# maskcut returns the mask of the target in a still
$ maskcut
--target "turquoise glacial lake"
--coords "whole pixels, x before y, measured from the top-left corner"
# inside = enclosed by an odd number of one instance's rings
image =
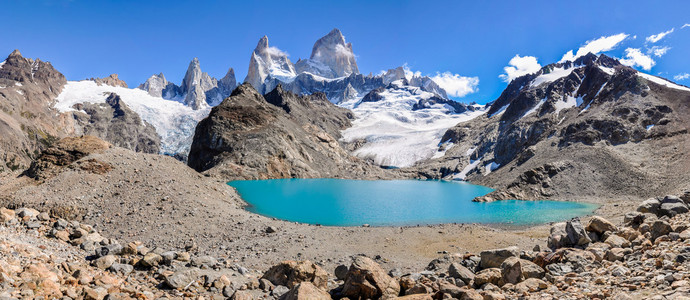
[[[493,190],[489,188],[464,182],[447,181],[398,180],[292,179],[233,181],[227,183],[236,189],[244,200],[249,204],[246,209],[252,212],[266,216],[289,221],[330,226],[359,226],[367,223],[373,226],[400,226],[451,223],[470,223],[520,225],[533,225],[563,220],[592,213],[599,206],[592,204],[575,202],[506,200],[487,203],[471,202],[473,198],[485,195]]]

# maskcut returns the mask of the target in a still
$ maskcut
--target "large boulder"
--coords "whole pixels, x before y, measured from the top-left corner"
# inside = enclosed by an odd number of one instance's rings
[[[462,265],[458,263],[451,263],[448,269],[448,272],[449,276],[453,277],[453,278],[462,280],[465,284],[470,284],[470,282],[474,279],[475,275],[474,273]]]
[[[566,232],[571,245],[576,246],[580,246],[585,245],[591,243],[591,240],[580,221],[580,219],[576,217],[567,222],[566,223]]]
[[[375,262],[369,258],[362,256],[358,256],[354,260],[347,274],[342,291],[343,296],[353,299],[376,299],[380,298],[385,299],[393,298],[398,296],[400,291],[400,286],[397,280],[387,275],[385,271]]]
[[[671,225],[667,222],[663,220],[656,220],[651,225],[649,230],[651,234],[651,237],[652,241],[657,239],[658,237],[666,235],[673,231]]]
[[[565,229],[567,224],[564,222],[553,224],[550,230],[550,234],[547,240],[547,246],[552,249],[557,249],[562,247],[566,247],[569,244],[567,234]]]
[[[659,200],[654,198],[652,198],[642,202],[638,207],[637,210],[638,212],[645,213],[657,214],[659,211],[661,204]]]
[[[480,255],[481,260],[480,265],[481,268],[499,268],[503,262],[509,257],[518,257],[520,253],[518,248],[514,246],[506,248],[500,249],[486,250],[481,252]]]
[[[593,216],[590,220],[586,228],[586,230],[591,232],[595,232],[599,234],[603,234],[605,232],[613,232],[617,231],[617,227],[611,222],[603,218],[598,216]]]
[[[524,279],[521,264],[521,260],[517,257],[508,257],[501,265],[501,270],[503,281],[506,283],[516,284],[520,282]]]
[[[476,274],[474,282],[475,287],[480,287],[485,284],[490,283],[495,285],[499,285],[499,283],[502,279],[501,269],[497,268],[489,268],[483,270]]]
[[[184,269],[175,271],[174,273],[170,275],[165,277],[164,283],[169,287],[173,289],[177,289],[181,290],[197,281],[200,277],[200,270],[196,268],[191,268],[189,269]]]
[[[604,242],[609,245],[613,248],[626,248],[631,246],[630,241],[622,237],[615,234],[611,234]]]
[[[536,264],[528,260],[521,260],[521,262],[522,274],[524,278],[543,278],[545,274],[545,270],[543,268]]]
[[[280,299],[284,300],[330,300],[331,298],[329,293],[317,287],[313,283],[306,281],[308,282],[302,282],[293,287],[293,288]]]
[[[675,196],[671,196],[669,195],[664,198],[661,202],[659,209],[658,214],[663,216],[664,215],[671,217],[675,216],[675,215],[689,212],[690,210],[684,201],[679,198]]]
[[[321,289],[327,289],[328,273],[320,267],[310,261],[306,260],[307,261],[285,261],[268,269],[261,278],[269,280],[273,284],[286,286],[289,288],[293,288],[302,282],[311,282],[315,286]]]

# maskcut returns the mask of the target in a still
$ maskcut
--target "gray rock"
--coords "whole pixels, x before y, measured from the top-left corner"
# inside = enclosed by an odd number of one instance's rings
[[[657,214],[661,205],[660,201],[658,199],[652,198],[642,202],[638,207],[637,210],[638,212],[645,213]]]
[[[16,210],[15,209],[15,214],[20,218],[22,218],[27,217],[31,219],[37,217],[39,213],[37,210],[23,207]]]
[[[460,264],[456,263],[451,263],[448,270],[448,274],[452,277],[461,280],[466,284],[468,285],[474,280],[475,274],[467,268]]]
[[[162,259],[163,258],[159,255],[153,252],[149,252],[140,260],[140,264],[144,267],[150,268],[153,267],[157,266],[161,263]]]
[[[626,239],[617,235],[613,234],[612,233],[605,241],[605,243],[609,245],[613,248],[625,248],[630,247],[631,243]]]
[[[564,276],[565,274],[572,273],[573,271],[572,267],[567,264],[560,263],[556,263],[554,264],[550,264],[546,266],[546,271],[550,274],[554,276]]]
[[[172,263],[177,257],[177,252],[173,251],[167,251],[160,254],[163,260],[162,263],[168,265]]]
[[[630,274],[631,270],[623,266],[616,266],[611,272],[612,275],[618,277],[624,276]]]
[[[566,223],[566,232],[571,245],[578,246],[589,244],[591,241],[584,227],[581,223],[579,218],[576,217],[567,222]]]
[[[661,220],[655,220],[650,227],[651,239],[653,241],[657,239],[658,237],[666,235],[673,231],[671,226],[668,222]]]
[[[134,270],[134,268],[132,265],[126,264],[114,263],[110,266],[109,270],[114,273],[126,276]]]
[[[41,223],[38,221],[31,221],[27,222],[26,225],[25,225],[27,229],[37,229],[41,227]]]
[[[100,269],[104,270],[109,268],[117,261],[117,257],[113,255],[107,255],[98,258],[93,261],[93,265]]]
[[[348,267],[345,265],[338,265],[335,269],[334,274],[338,280],[345,280],[348,271]]]
[[[327,78],[332,78],[343,77],[359,73],[351,43],[346,43],[345,39],[341,32],[337,29],[333,29],[330,33],[316,41],[313,47],[312,53],[309,60],[299,60],[295,66],[298,73],[308,72]]]
[[[197,267],[203,268],[204,267],[210,268],[214,267],[217,263],[217,259],[211,256],[193,256],[191,260],[191,265]]]
[[[674,202],[662,203],[659,210],[659,214],[671,217],[675,216],[675,215],[689,212],[690,210],[686,204],[679,200],[679,202]]]
[[[631,226],[635,226],[639,225],[643,223],[645,219],[645,215],[643,213],[639,212],[635,211],[637,212],[630,212],[625,214],[624,217],[624,223],[627,225]]]
[[[530,261],[526,260],[521,260],[521,265],[523,277],[526,279],[531,278],[543,278],[545,274],[545,270],[543,268],[536,264]]]
[[[519,257],[519,249],[514,246],[502,249],[485,250],[481,252],[480,255],[481,258],[480,267],[485,269],[488,268],[496,268],[500,267],[504,260],[510,257]]]
[[[69,226],[69,222],[61,218],[57,220],[56,220],[54,224],[53,225],[54,228],[58,230],[63,230],[67,228]]]
[[[567,246],[569,242],[566,231],[566,225],[567,224],[564,222],[553,224],[550,230],[550,234],[547,241],[547,246],[552,249],[556,249]]]
[[[288,287],[280,285],[277,286],[276,285],[271,293],[271,295],[279,298],[291,290]]]
[[[110,245],[104,246],[97,248],[94,252],[95,256],[98,257],[109,255],[118,255],[122,254],[124,248],[119,244],[115,243]]]
[[[188,269],[180,270],[174,272],[173,274],[165,278],[165,284],[169,287],[173,289],[182,289],[186,287],[199,279],[200,275],[200,270],[195,268]]]
[[[524,280],[521,264],[521,260],[516,257],[510,257],[505,259],[501,266],[501,271],[502,277],[505,283],[516,284]]]

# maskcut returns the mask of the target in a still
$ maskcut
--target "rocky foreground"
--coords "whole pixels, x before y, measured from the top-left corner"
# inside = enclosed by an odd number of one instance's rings
[[[380,257],[353,256],[350,265],[339,265],[333,270],[326,270],[318,264],[308,261],[285,261],[265,270],[250,270],[232,261],[199,254],[195,244],[185,245],[184,250],[171,251],[156,247],[147,247],[141,242],[121,243],[117,240],[102,236],[92,226],[56,217],[30,208],[0,209],[0,298],[14,299],[158,299],[162,298],[301,299],[602,299],[687,299],[690,294],[690,216],[688,206],[690,196],[689,192],[680,197],[671,196],[644,201],[635,212],[626,213],[623,224],[618,226],[601,217],[592,217],[585,225],[577,218],[553,226],[548,241],[549,249],[520,250],[516,247],[482,251],[478,253],[452,253],[434,260],[420,272],[404,273],[397,269],[386,271],[379,265]]]

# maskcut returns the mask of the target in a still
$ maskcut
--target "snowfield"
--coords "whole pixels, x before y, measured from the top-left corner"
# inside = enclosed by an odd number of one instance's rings
[[[648,74],[640,72],[638,72],[637,75],[649,81],[651,81],[657,84],[665,86],[671,88],[690,92],[690,88],[673,83],[665,79]]]
[[[103,85],[99,86],[94,81],[69,81],[56,99],[55,108],[62,112],[74,111],[73,105],[80,103],[104,103],[109,93],[115,93],[120,96],[123,101],[145,121],[154,126],[161,139],[161,154],[173,155],[178,154],[186,155],[189,151],[197,123],[209,114],[210,108],[195,110],[179,102],[151,96],[145,91],[138,89],[133,89]]]
[[[461,122],[470,120],[485,113],[483,109],[477,111],[458,114],[452,112],[449,107],[439,104],[434,105],[428,108],[412,111],[413,105],[420,100],[432,97],[432,93],[425,92],[418,88],[406,86],[395,88],[390,88],[381,93],[382,100],[374,102],[362,102],[358,100],[349,101],[340,105],[352,109],[356,117],[351,127],[342,132],[343,136],[342,140],[347,143],[365,139],[365,144],[353,152],[356,157],[371,159],[377,164],[385,166],[402,167],[409,167],[421,160],[432,158],[437,154],[442,137],[446,130]]]

